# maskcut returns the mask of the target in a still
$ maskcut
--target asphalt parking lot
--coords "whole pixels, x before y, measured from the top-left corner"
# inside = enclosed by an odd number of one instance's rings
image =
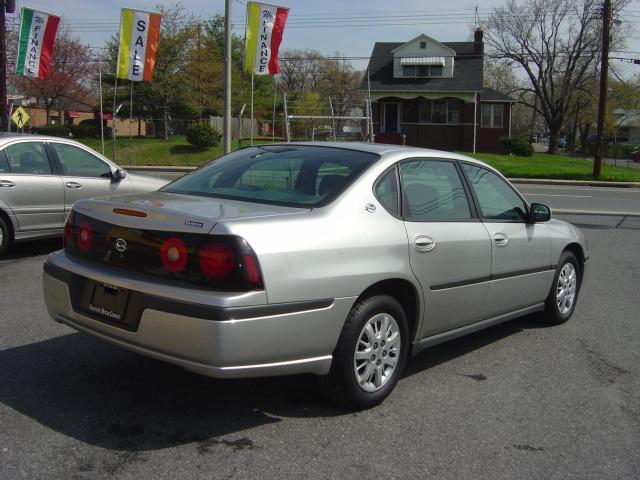
[[[591,258],[576,312],[570,322],[560,327],[543,327],[529,316],[435,347],[414,358],[393,394],[379,407],[359,413],[350,413],[325,402],[311,376],[229,381],[206,379],[97,341],[49,320],[41,296],[41,268],[47,253],[59,248],[59,240],[18,245],[0,266],[0,478],[336,478],[552,479],[581,478],[605,479],[640,478],[640,217],[582,216],[562,217],[582,226],[588,238]]]

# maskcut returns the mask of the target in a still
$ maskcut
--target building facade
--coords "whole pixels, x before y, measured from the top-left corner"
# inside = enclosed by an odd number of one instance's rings
[[[363,82],[362,89],[370,93],[375,141],[379,143],[403,144],[451,151],[486,152],[505,153],[498,139],[511,135],[511,107],[516,101],[483,86],[483,32],[477,29],[474,36],[474,42],[440,42],[423,34],[405,43],[377,42],[374,47],[369,64],[368,73]]]

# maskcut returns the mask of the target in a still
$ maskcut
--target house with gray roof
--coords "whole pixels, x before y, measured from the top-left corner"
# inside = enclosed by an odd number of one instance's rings
[[[370,93],[375,141],[381,143],[404,144],[452,151],[456,150],[474,152],[504,152],[498,140],[511,134],[511,108],[515,100],[483,86],[483,31],[476,30],[473,42],[440,42],[423,34],[405,43],[389,42],[376,42],[369,63],[368,71],[360,88]]]

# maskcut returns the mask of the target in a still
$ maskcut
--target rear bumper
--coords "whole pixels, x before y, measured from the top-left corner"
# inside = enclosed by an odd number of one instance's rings
[[[331,365],[332,355],[345,319],[355,299],[351,297],[317,301],[238,307],[223,307],[214,305],[186,303],[145,293],[145,301],[140,310],[139,324],[133,329],[127,329],[96,319],[74,306],[73,282],[88,278],[55,264],[55,253],[47,261],[43,275],[44,299],[50,314],[55,320],[114,344],[144,355],[178,365],[188,370],[204,375],[221,378],[253,377],[304,373],[327,374]],[[106,280],[118,287],[118,277]]]

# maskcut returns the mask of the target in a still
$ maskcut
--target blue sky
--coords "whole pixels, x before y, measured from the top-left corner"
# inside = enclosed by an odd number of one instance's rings
[[[440,41],[471,41],[474,13],[474,8],[478,5],[480,18],[486,17],[492,7],[504,4],[505,0],[487,0],[483,1],[461,0],[436,1],[432,0],[396,0],[392,2],[379,0],[284,0],[274,1],[290,8],[290,15],[281,48],[311,48],[328,55],[338,52],[350,57],[363,57],[369,55],[375,41],[407,41],[422,32]],[[117,32],[121,7],[152,9],[158,1],[136,0],[17,0],[18,7],[27,6],[61,15],[65,26],[85,43],[95,47],[101,47],[109,36]],[[196,15],[209,16],[216,13],[223,14],[225,1],[221,0],[181,0],[182,4],[186,10]],[[233,0],[232,5],[232,16],[237,34],[243,35],[245,10],[244,0]],[[633,53],[618,56],[640,58],[640,38],[629,38],[627,50]],[[640,17],[640,0],[632,0],[628,8],[632,14],[626,16],[626,21],[637,21]],[[640,66],[614,61],[614,66],[626,74],[640,73]],[[365,67],[367,61],[355,61],[354,65],[361,69]],[[159,3],[171,4],[170,0]]]

